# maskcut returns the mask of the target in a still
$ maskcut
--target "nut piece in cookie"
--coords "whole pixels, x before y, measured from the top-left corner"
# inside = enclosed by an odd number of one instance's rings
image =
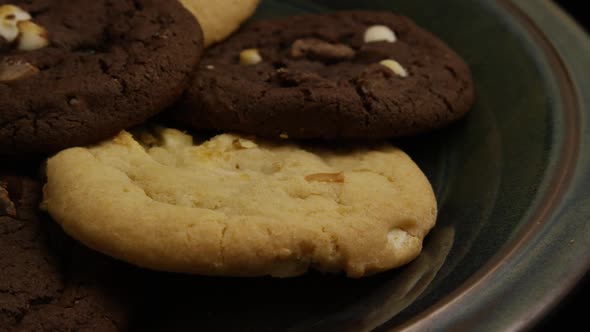
[[[337,172],[339,173],[318,173],[307,175],[305,176],[305,180],[309,182],[335,182],[340,183],[344,182],[345,178],[342,172]]]
[[[333,273],[344,272],[350,277],[360,277],[384,271],[407,263],[419,254],[424,237],[434,225],[437,213],[435,197],[427,178],[404,152],[386,143],[363,146],[344,146],[337,152],[314,146],[305,146],[228,134],[218,135],[202,143],[175,129],[159,129],[149,135],[122,133],[113,139],[91,147],[64,150],[48,160],[44,204],[51,216],[71,236],[94,249],[133,264],[158,270],[208,275],[289,277],[302,274],[311,268]],[[135,137],[141,137],[146,142],[138,142]]]
[[[18,36],[19,32],[18,23],[23,21],[27,21],[32,18],[30,14],[21,8],[17,6],[11,5],[0,5],[0,35],[3,39],[9,43],[13,42]]]
[[[17,40],[17,49],[23,51],[30,51],[38,49],[45,47],[49,44],[49,39],[48,32],[42,27],[33,22],[29,21],[18,22],[18,27],[20,33]]]
[[[0,216],[9,216],[16,217],[16,211],[15,206],[11,199],[10,198],[8,191],[6,190],[7,184],[3,182],[0,181]]]
[[[306,58],[326,60],[349,60],[355,58],[355,51],[350,46],[343,44],[335,44],[312,38],[297,39],[292,45],[290,55],[294,58]]]
[[[29,77],[33,76],[39,72],[39,69],[31,64],[23,60],[7,59],[2,59],[0,62],[0,82],[8,82],[25,79]]]

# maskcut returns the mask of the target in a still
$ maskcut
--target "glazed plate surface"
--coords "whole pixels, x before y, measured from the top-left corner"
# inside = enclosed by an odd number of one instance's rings
[[[254,19],[344,9],[376,9],[391,10],[408,16],[439,36],[467,60],[473,71],[477,103],[471,114],[456,125],[432,134],[396,142],[412,156],[433,183],[439,203],[439,223],[425,241],[424,251],[418,259],[403,268],[360,280],[315,274],[293,279],[239,279],[194,277],[157,274],[154,278],[153,301],[143,309],[142,321],[132,325],[135,331],[286,331],[454,330],[503,331],[530,328],[567,294],[590,268],[590,149],[590,74],[590,42],[585,34],[550,1],[516,0],[512,1],[348,0],[305,1],[264,0]]]

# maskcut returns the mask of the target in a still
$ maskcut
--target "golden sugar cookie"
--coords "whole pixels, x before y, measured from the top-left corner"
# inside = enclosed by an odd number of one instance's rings
[[[268,275],[285,277],[303,274],[310,268],[326,272],[345,272],[350,277],[362,277],[400,266],[414,259],[421,251],[423,238],[434,225],[437,212],[436,202],[430,183],[415,163],[401,150],[385,143],[369,147],[353,147],[333,149],[295,145],[285,141],[274,142],[226,134],[220,135],[203,142],[194,142],[193,137],[173,129],[161,129],[154,132],[129,133],[123,132],[113,139],[92,147],[67,149],[48,160],[43,206],[68,234],[95,250],[140,266],[158,270],[209,275],[252,276]]]
[[[255,0],[179,0],[198,20],[203,30],[205,38],[205,45],[208,46],[214,43],[221,41],[229,36],[233,32],[238,29],[240,25],[254,13],[260,1]]]

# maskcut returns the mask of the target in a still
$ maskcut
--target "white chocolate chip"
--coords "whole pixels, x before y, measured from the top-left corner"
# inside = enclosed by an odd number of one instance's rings
[[[19,7],[12,5],[2,5],[0,8],[0,36],[9,43],[12,43],[16,41],[16,49],[24,51],[30,51],[45,47],[49,44],[48,35],[47,31],[39,25],[31,21],[32,18],[30,14]]]
[[[212,65],[208,65],[207,64],[206,69],[211,70],[212,70],[216,68]]]
[[[254,65],[259,63],[263,60],[259,53],[257,49],[245,49],[247,50],[243,50],[240,54],[240,64],[245,65]]]
[[[414,240],[411,235],[407,232],[403,230],[398,228],[394,228],[388,233],[387,237],[388,241],[393,248],[397,249],[407,247],[412,240]]]
[[[166,128],[156,128],[156,132],[161,138],[163,147],[167,149],[174,150],[180,150],[193,145],[193,137],[182,132],[177,130]]]
[[[289,137],[287,133],[281,133],[279,136],[279,138],[284,139],[288,139]]]
[[[338,172],[340,173],[318,173],[310,174],[304,177],[304,179],[308,182],[328,182],[343,183],[345,179],[345,178],[342,172]]]
[[[19,32],[18,28],[15,23],[15,25],[10,24],[6,24],[2,23],[0,23],[0,36],[4,38],[8,43],[12,43],[18,36]]]
[[[34,75],[38,73],[39,69],[31,64],[27,62],[19,60],[4,60],[0,62],[0,82],[9,82],[17,80],[26,78]]]
[[[20,33],[18,37],[18,50],[26,51],[30,51],[42,48],[49,44],[48,34],[46,30],[42,27],[33,22],[29,21],[18,22],[18,26]]]
[[[375,25],[370,27],[365,31],[364,38],[364,42],[366,43],[384,41],[394,43],[397,39],[395,34],[389,27],[382,25]]]
[[[386,67],[392,71],[397,75],[404,78],[408,76],[408,72],[407,71],[401,64],[396,61],[391,59],[386,59],[388,60],[382,60],[380,63],[381,65]]]
[[[0,20],[5,21],[14,21],[15,23],[21,21],[31,20],[31,15],[20,7],[13,5],[2,5],[0,8]]]
[[[0,34],[7,42],[11,43],[17,38],[19,34],[19,30],[17,26],[19,22],[30,20],[31,18],[30,14],[25,11],[19,7],[12,5],[2,5],[0,8]]]

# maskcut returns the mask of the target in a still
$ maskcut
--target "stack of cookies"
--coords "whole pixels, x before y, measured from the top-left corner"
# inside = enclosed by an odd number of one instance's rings
[[[93,325],[90,330],[118,330],[121,319],[109,311],[120,302],[104,290],[115,281],[106,277],[126,264],[105,259],[98,252],[136,266],[162,271],[219,276],[298,276],[311,269],[358,278],[404,265],[419,255],[424,237],[435,224],[438,207],[430,184],[417,165],[402,151],[385,140],[439,129],[461,118],[473,104],[473,90],[469,67],[448,46],[407,18],[388,12],[349,11],[257,21],[237,29],[256,10],[258,0],[218,0],[214,1],[102,0],[0,0],[0,156],[4,169],[0,173],[0,330],[54,330],[67,311],[78,318],[65,331]],[[67,236],[50,236],[55,225],[78,242],[63,250]],[[43,175],[38,178],[28,170],[41,168]],[[17,170],[7,168],[10,160]]]

